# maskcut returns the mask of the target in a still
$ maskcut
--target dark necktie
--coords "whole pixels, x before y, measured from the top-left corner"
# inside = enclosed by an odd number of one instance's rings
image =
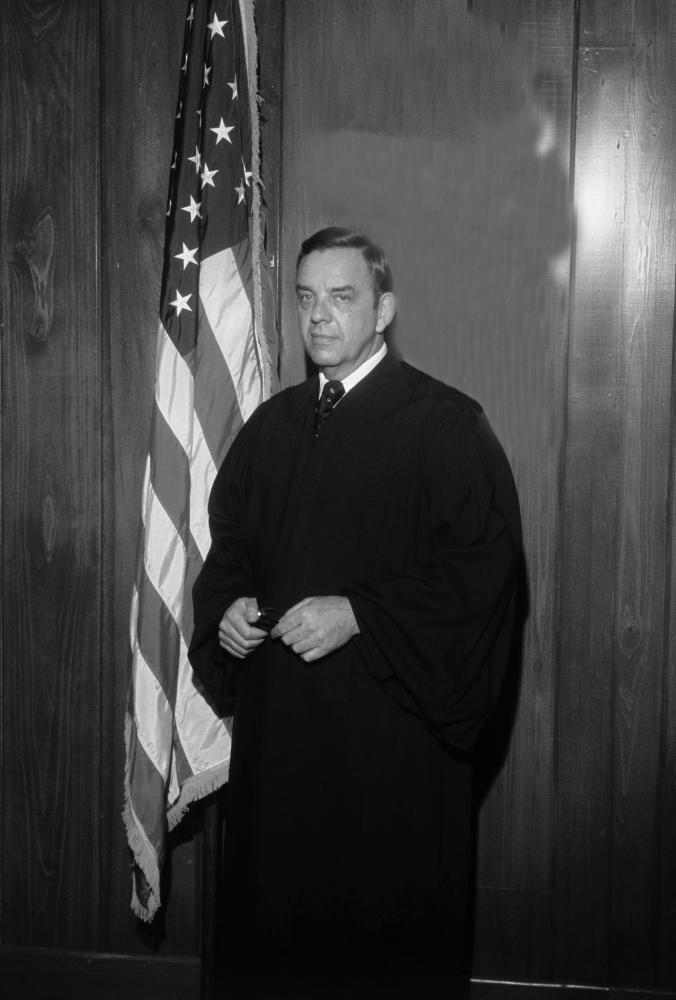
[[[315,411],[315,438],[319,435],[320,430],[335,405],[344,394],[345,390],[341,382],[337,380],[329,380],[325,384]]]

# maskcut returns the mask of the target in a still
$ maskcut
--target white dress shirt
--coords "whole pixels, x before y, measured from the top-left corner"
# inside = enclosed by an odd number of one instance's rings
[[[380,349],[350,374],[341,380],[344,390],[345,395],[353,388],[367,375],[368,375],[387,354],[387,346],[384,342]],[[319,397],[328,380],[321,370],[319,373]],[[339,399],[336,405],[339,405],[340,401]]]

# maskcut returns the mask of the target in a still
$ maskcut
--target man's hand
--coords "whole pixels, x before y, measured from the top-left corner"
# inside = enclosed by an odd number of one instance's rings
[[[289,609],[270,633],[272,638],[279,638],[306,662],[312,662],[345,645],[359,630],[350,602],[347,598],[336,596],[306,598]]]
[[[257,619],[259,612],[258,603],[255,597],[242,597],[233,602],[224,614],[219,626],[219,642],[222,648],[236,658],[243,659],[261,644],[268,634],[264,631],[254,627],[252,623]]]

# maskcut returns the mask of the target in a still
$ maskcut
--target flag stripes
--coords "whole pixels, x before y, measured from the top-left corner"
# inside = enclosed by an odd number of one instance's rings
[[[210,546],[206,504],[215,475],[234,437],[274,382],[268,343],[254,319],[253,297],[260,263],[252,260],[251,241],[260,246],[257,219],[257,158],[251,149],[251,107],[256,108],[255,88],[250,92],[241,24],[248,23],[250,48],[255,51],[251,0],[195,0],[188,5],[169,191],[164,267],[157,341],[155,397],[142,501],[142,534],[130,622],[132,657],[128,712],[126,720],[125,824],[136,865],[131,907],[142,918],[151,920],[160,903],[160,870],[165,853],[167,831],[179,821],[189,804],[226,781],[230,756],[230,722],[217,717],[190,669],[187,652],[193,626],[191,590]]]

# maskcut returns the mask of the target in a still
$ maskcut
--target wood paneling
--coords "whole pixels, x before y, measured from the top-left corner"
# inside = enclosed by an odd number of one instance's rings
[[[482,977],[671,989],[676,987],[676,407],[674,382],[676,7],[661,0],[422,0],[258,1],[263,119],[262,165],[269,211],[269,253],[278,269],[282,299],[282,383],[291,384],[306,374],[290,290],[297,247],[307,233],[330,222],[363,226],[390,250],[401,303],[392,343],[408,360],[479,398],[508,451],[522,498],[531,603],[521,658],[478,762],[479,825],[474,969]],[[151,401],[167,183],[186,0],[20,1],[3,5],[0,45],[0,369],[2,404],[2,669],[0,673],[1,929],[4,943],[122,952],[200,955],[202,871],[200,811],[180,826],[173,840],[164,913],[149,930],[129,912],[129,857],[121,821],[124,711],[128,669],[128,614]],[[90,962],[81,983],[99,983],[103,967],[133,984],[138,959]],[[77,980],[77,960],[52,954],[44,967]],[[174,968],[187,990],[197,989],[195,960]],[[175,967],[147,963],[142,975],[161,979]],[[475,996],[492,996],[491,984],[476,984]]]
[[[505,692],[504,705],[487,733],[477,768],[482,794],[487,794],[480,813],[474,967],[479,975],[540,981],[550,978],[552,946],[551,899],[554,849],[553,826],[555,679],[560,470],[565,427],[566,362],[570,263],[569,152],[574,39],[574,8],[569,3],[522,4],[514,6],[510,45],[520,68],[519,84],[528,96],[526,107],[538,126],[529,148],[502,177],[501,198],[483,208],[487,248],[502,204],[516,198],[521,209],[500,234],[504,249],[500,263],[502,308],[496,308],[492,321],[492,339],[476,363],[482,367],[486,353],[494,358],[493,380],[479,396],[492,416],[497,394],[494,422],[512,460],[520,494],[529,589],[529,612],[523,640],[520,675],[513,677]],[[499,773],[491,759],[496,739],[506,757]],[[473,268],[480,274],[488,252],[476,253]],[[490,12],[479,2],[474,9],[486,17]],[[463,335],[474,339],[477,327],[466,328]],[[482,280],[496,284],[490,271]]]
[[[84,947],[96,944],[100,900],[98,835],[100,790],[101,474],[100,423],[99,224],[98,6],[85,1],[18,4],[4,5],[0,52],[2,158],[1,231],[2,343],[2,582],[3,604],[2,775],[3,941]]]
[[[676,407],[676,384],[672,387],[670,487],[667,509],[670,531],[670,543],[668,549],[670,560],[670,577],[665,604],[666,616],[664,634],[664,661],[665,667],[662,730],[662,758],[660,772],[659,820],[657,824],[658,848],[661,861],[661,881],[656,905],[660,907],[660,931],[659,935],[660,957],[660,983],[676,984],[676,839],[674,835],[676,824],[676,673],[673,666],[676,662]],[[676,373],[676,337],[672,372]]]
[[[662,986],[659,967],[661,860],[659,846],[661,724],[667,724],[662,700],[669,659],[665,657],[665,595],[669,571],[668,475],[671,432],[674,233],[667,219],[674,199],[673,78],[673,28],[667,8],[654,35],[644,31],[656,11],[634,4],[636,34],[632,44],[602,46],[581,49],[578,82],[578,118],[575,172],[577,227],[574,312],[571,333],[561,620],[562,635],[558,697],[557,867],[555,975],[582,982]],[[582,5],[581,38],[588,36],[584,20],[588,13],[597,33],[613,4]]]
[[[179,958],[133,957],[124,955],[74,952],[32,948],[0,948],[0,962],[3,996],[11,1000],[121,1000],[199,1000],[200,967],[198,958]]]

